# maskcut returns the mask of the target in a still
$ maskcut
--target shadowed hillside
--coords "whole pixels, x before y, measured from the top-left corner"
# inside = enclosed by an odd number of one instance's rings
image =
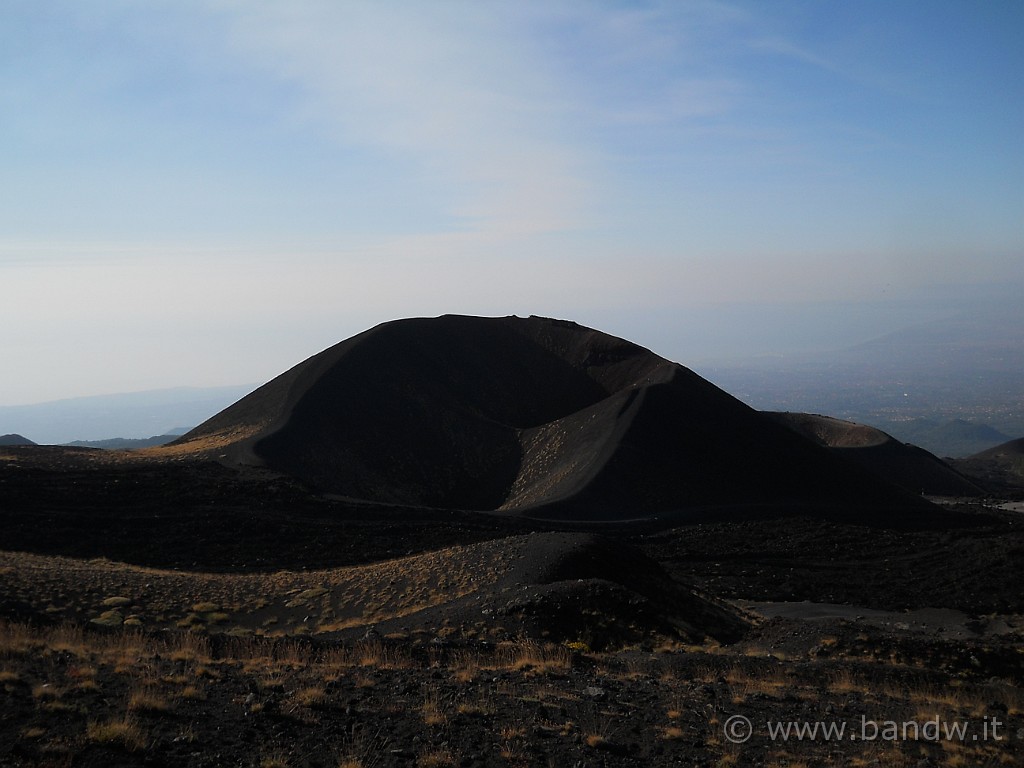
[[[1001,444],[1009,440],[1010,436],[986,424],[970,422],[959,418],[946,421],[931,419],[919,418],[910,420],[891,422],[874,421],[899,439],[919,446],[941,457],[967,457]]]
[[[995,490],[1024,489],[1024,438],[1009,441],[964,459],[956,460],[955,465],[963,472],[977,478]]]
[[[0,437],[0,446],[13,446],[36,445],[36,443],[18,434],[6,434],[1,436]]]
[[[783,412],[765,412],[768,416],[822,445],[831,449],[856,462],[876,475],[912,493],[946,496],[978,496],[983,492],[976,484],[930,453],[916,446],[900,442],[881,430],[868,426],[821,415]]]
[[[496,510],[575,519],[616,519],[687,510],[727,507],[873,505],[877,508],[913,505],[917,502],[743,404],[690,371],[632,343],[572,323],[540,318],[445,317],[388,322],[336,345],[287,371],[164,449],[167,455],[205,453],[227,462],[262,466],[290,474],[327,492],[355,499],[456,509]]]
[[[446,548],[396,559],[334,569],[297,572],[214,574],[142,568],[115,562],[0,552],[0,567],[7,575],[8,602],[0,604],[9,613],[15,607],[22,617],[47,623],[64,620],[110,626],[126,625],[154,629],[190,628],[237,635],[346,634],[360,636],[372,625],[379,631],[417,626],[438,627],[448,616],[470,624],[487,615],[487,631],[516,635],[529,628],[555,633],[558,627],[569,637],[589,626],[590,637],[605,635],[604,642],[657,634],[698,642],[709,636],[734,642],[741,635],[746,623],[732,612],[672,581],[661,566],[630,545],[585,533],[535,533]],[[46,593],[74,594],[75,598],[59,611],[45,601]]]

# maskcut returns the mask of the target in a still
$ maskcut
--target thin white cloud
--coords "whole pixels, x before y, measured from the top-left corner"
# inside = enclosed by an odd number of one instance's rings
[[[605,119],[614,123],[641,125],[669,124],[698,119],[725,117],[734,109],[744,89],[743,85],[737,80],[728,78],[693,78],[675,80],[664,85],[655,98],[638,98],[634,104],[622,104],[614,111],[604,114]]]
[[[450,216],[450,227],[509,234],[530,234],[576,226],[584,212],[588,185],[585,158],[570,143],[566,124],[561,120],[558,87],[544,67],[521,49],[530,42],[519,32],[512,6],[489,6],[485,11],[470,4],[246,3],[224,5],[233,26],[233,44],[238,52],[279,77],[287,79],[307,93],[307,117],[332,124],[340,142],[382,148],[407,158],[410,173],[426,177],[438,194],[439,214]]]
[[[599,123],[637,125],[662,125],[725,115],[732,110],[743,91],[743,82],[732,75],[727,65],[737,37],[745,35],[751,22],[749,14],[730,5],[713,2],[651,2],[642,4],[596,7],[592,4],[573,4],[570,11],[564,10],[558,20],[573,32],[558,55],[567,61],[567,77],[572,83],[572,92],[579,94],[577,108],[590,119]]]
[[[750,48],[757,52],[789,59],[835,77],[838,81],[870,89],[894,97],[916,101],[929,100],[928,90],[911,69],[902,70],[895,67],[895,61],[888,61],[881,67],[878,54],[870,55],[860,46],[848,50],[841,46],[823,53],[813,49],[806,43],[799,43],[784,35],[770,34],[751,39]]]
[[[751,47],[756,50],[789,58],[835,74],[842,74],[842,70],[836,63],[829,59],[797,45],[791,41],[778,36],[763,37],[752,42]]]
[[[115,391],[152,384],[259,379],[374,322],[413,314],[517,312],[595,319],[612,306],[626,312],[699,303],[872,297],[885,285],[913,287],[926,275],[949,281],[1020,275],[1013,142],[995,141],[980,155],[961,139],[1015,134],[1002,109],[973,117],[966,111],[945,127],[914,107],[893,121],[885,89],[849,88],[856,78],[881,82],[915,63],[902,55],[890,60],[844,29],[794,7],[775,13],[756,3],[556,0],[373,3],[344,0],[172,0],[81,5],[64,0],[53,20],[33,11],[34,30],[54,30],[46,45],[9,23],[6,33],[29,53],[0,77],[0,97],[7,95],[4,241],[0,241],[0,342],[11,370],[34,371],[45,354],[55,371],[18,383],[27,398],[43,380],[76,391],[88,366]],[[67,354],[74,358],[74,382],[57,376]],[[946,190],[941,207],[921,194],[935,187]]]

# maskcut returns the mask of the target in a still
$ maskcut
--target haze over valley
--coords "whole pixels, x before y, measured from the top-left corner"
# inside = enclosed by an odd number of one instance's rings
[[[823,339],[837,340],[845,335],[828,332],[816,338],[799,329],[834,324],[845,308],[829,306],[773,315],[756,309],[655,316],[660,325],[646,346],[671,349],[692,355],[678,359],[756,409],[826,414],[877,427],[940,456],[965,457],[1024,434],[1024,335],[1024,313],[1015,297],[976,311],[919,307],[906,312],[910,322],[900,326],[893,308],[875,307],[875,317],[859,317],[846,306],[845,334],[864,337],[862,342],[828,349]],[[187,387],[14,406],[0,406],[0,432],[21,434],[39,443],[82,443],[114,448],[145,447],[115,439],[145,440],[159,435],[165,442],[197,425],[258,386],[253,384],[217,388]],[[870,335],[883,325],[896,326],[876,336]],[[745,336],[761,334],[758,339],[741,341]]]

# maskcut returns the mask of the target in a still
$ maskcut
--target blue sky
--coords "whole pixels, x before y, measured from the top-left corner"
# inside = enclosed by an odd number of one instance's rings
[[[178,0],[168,2],[8,0],[0,7],[0,350],[4,358],[0,405],[160,387],[261,382],[336,341],[386,319],[446,313],[548,315],[571,318],[633,339],[681,362],[792,347],[849,343],[915,308],[935,314],[950,295],[988,302],[989,291],[1024,288],[1024,4],[1017,2],[397,2]],[[838,307],[851,324],[815,322]]]

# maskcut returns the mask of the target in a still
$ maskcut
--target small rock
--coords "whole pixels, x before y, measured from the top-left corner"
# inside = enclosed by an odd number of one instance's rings
[[[103,626],[108,626],[115,627],[123,625],[123,615],[118,611],[113,609],[103,613],[98,617],[91,619],[91,623],[97,624]]]

